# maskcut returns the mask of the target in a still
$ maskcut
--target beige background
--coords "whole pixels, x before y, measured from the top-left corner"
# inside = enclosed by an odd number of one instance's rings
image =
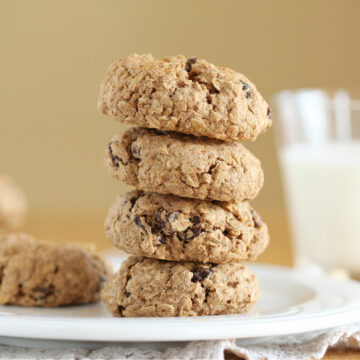
[[[110,245],[104,238],[102,224],[105,215],[116,194],[124,192],[127,187],[110,179],[102,163],[102,155],[108,140],[124,127],[95,111],[99,84],[109,63],[132,52],[150,52],[157,56],[173,55],[178,53],[205,58],[216,64],[233,68],[244,73],[253,81],[268,100],[279,90],[286,88],[317,86],[335,87],[342,86],[356,86],[360,80],[359,63],[360,1],[303,0],[249,1],[236,0],[128,1],[8,1],[0,0],[0,7],[0,100],[0,171],[11,174],[27,193],[31,207],[25,230],[52,240],[95,241],[103,248]],[[255,206],[269,224],[272,236],[272,244],[261,260],[286,264],[290,263],[289,241],[278,166],[275,151],[273,129],[253,143],[247,145],[262,161],[266,177],[265,187],[255,202]]]

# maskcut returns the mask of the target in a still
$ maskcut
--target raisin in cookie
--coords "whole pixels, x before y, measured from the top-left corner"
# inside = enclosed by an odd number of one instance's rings
[[[238,204],[223,202],[211,202],[182,198],[171,195],[162,195],[155,193],[146,193],[139,191],[132,191],[117,199],[110,209],[105,224],[106,234],[115,246],[133,255],[176,261],[193,261],[219,263],[224,263],[242,260],[255,260],[265,249],[269,241],[269,236],[266,224],[262,222],[260,217],[246,201]]]
[[[158,130],[141,128],[132,128],[117,136],[109,143],[104,161],[113,177],[143,190],[205,200],[230,201],[234,202],[255,198],[263,185],[264,177],[260,161],[254,156],[242,145],[236,142],[224,142],[220,140],[181,134],[170,132],[164,133]]]
[[[24,194],[10,177],[4,175],[0,175],[0,229],[11,229],[19,227],[23,223],[27,209],[27,203]]]
[[[271,125],[271,109],[252,83],[243,75],[227,68],[219,67],[202,60],[194,58],[188,59],[181,55],[159,59],[155,59],[149,54],[140,55],[132,54],[126,58],[118,60],[109,67],[101,86],[98,104],[98,109],[103,113],[111,116],[123,123],[134,124],[145,127],[209,137],[232,141],[239,140],[254,140]]]
[[[258,285],[256,277],[243,265],[237,262],[229,264],[201,264],[194,262],[171,262],[145,258],[132,257],[123,263],[121,268],[105,286],[101,297],[114,316],[135,317],[165,317],[207,315],[230,314],[242,313],[248,311],[258,298]]]
[[[83,248],[68,244],[58,245],[47,242],[37,241],[27,234],[11,234],[9,235],[0,235],[0,304],[9,304],[27,306],[53,307],[63,305],[89,303],[99,301],[103,282],[105,281],[109,271],[101,258]]]

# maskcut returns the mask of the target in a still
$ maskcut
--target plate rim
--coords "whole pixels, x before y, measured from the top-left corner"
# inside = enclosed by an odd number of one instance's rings
[[[330,310],[311,314],[280,316],[257,317],[251,315],[240,319],[241,315],[225,315],[181,318],[101,318],[55,317],[34,315],[8,314],[0,313],[0,337],[65,341],[129,342],[149,342],[215,340],[234,338],[242,339],[295,334],[325,329],[350,324],[360,319],[360,284],[351,280],[338,280],[322,275],[311,276],[311,279],[304,273],[289,267],[260,264],[250,264],[250,269],[255,272],[267,271],[270,269],[274,275],[300,282],[320,291],[324,291],[324,287],[331,288],[333,295],[339,287],[348,287],[348,291],[356,294],[346,304]],[[162,336],[164,332],[164,325],[167,329],[166,336]],[[137,331],[141,325],[143,329],[141,332]],[[84,331],[85,325],[90,331]],[[151,331],[145,331],[148,325]],[[18,321],[21,317],[21,327]],[[159,330],[162,335],[157,334]]]

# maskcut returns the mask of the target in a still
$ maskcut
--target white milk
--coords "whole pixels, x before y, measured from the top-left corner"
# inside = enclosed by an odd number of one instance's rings
[[[341,267],[346,269],[352,273],[360,274],[360,141],[354,141],[349,143],[333,142],[318,146],[304,145],[297,145],[282,151],[280,157],[283,173],[284,184],[289,212],[295,249],[295,256],[297,265],[304,266],[311,264],[317,264],[329,269]]]

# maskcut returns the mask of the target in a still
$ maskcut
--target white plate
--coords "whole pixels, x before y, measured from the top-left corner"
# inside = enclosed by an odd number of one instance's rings
[[[27,308],[8,306],[0,306],[0,343],[19,344],[28,341],[53,341],[76,344],[85,344],[127,342],[155,342],[201,340],[236,338],[246,339],[278,335],[291,334],[329,328],[360,320],[360,285],[353,281],[337,280],[323,276],[308,276],[290,269],[265,265],[249,265],[250,269],[260,278],[261,299],[251,313],[243,315],[229,315],[202,317],[176,318],[112,318],[102,304],[68,307],[53,309]]]

